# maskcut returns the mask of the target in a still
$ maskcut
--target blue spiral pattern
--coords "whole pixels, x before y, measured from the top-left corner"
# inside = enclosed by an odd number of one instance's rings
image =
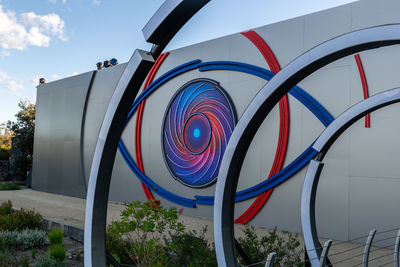
[[[192,187],[205,187],[210,185],[216,181],[221,160],[227,144],[236,123],[236,116],[231,102],[221,87],[214,81],[207,79],[196,79],[184,85],[172,99],[167,110],[164,121],[163,134],[163,147],[165,160],[172,176],[185,185]]]

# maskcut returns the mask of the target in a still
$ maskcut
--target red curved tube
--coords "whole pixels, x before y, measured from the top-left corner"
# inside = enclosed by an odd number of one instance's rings
[[[135,133],[135,155],[138,167],[138,168],[144,174],[144,169],[141,151],[141,129],[143,113],[144,108],[146,99],[139,104],[136,116]],[[146,90],[153,80],[156,73],[159,68],[164,60],[168,55],[170,53],[162,53],[157,59],[155,63],[151,69],[147,78],[145,82],[143,91]],[[149,188],[148,188],[142,183],[141,183],[144,192],[148,200],[154,200],[154,198]]]
[[[274,160],[268,178],[269,178],[277,173],[282,169],[287,150],[289,133],[290,121],[288,98],[286,94],[279,102],[280,123],[278,143]],[[259,50],[265,59],[271,71],[277,73],[281,70],[280,66],[274,54],[266,42],[254,31],[243,32],[242,35],[249,39]],[[273,190],[272,188],[266,192],[259,195],[247,210],[239,217],[235,221],[235,223],[245,224],[251,220],[262,208],[271,195]]]
[[[356,61],[360,76],[360,77],[362,84],[364,99],[370,98],[369,97],[368,86],[364,70],[361,59],[358,53],[354,55]],[[370,128],[370,114],[367,114],[365,117],[365,128]]]

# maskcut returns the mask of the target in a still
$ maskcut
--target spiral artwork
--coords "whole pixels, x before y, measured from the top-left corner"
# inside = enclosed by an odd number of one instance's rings
[[[234,111],[232,103],[227,95],[217,82],[207,79],[197,79],[191,81],[183,86],[172,99],[169,105],[165,116],[162,136],[165,160],[172,176],[183,184],[192,187],[205,187],[211,185],[216,181],[221,160],[227,144],[236,123],[236,115]]]

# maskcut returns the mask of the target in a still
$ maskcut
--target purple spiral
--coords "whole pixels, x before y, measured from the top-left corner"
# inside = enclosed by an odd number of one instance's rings
[[[233,109],[233,105],[227,95],[217,82],[207,79],[196,79],[184,85],[173,98],[169,105],[165,116],[163,130],[163,149],[165,160],[171,174],[179,181],[185,185],[192,187],[205,187],[210,185],[216,181],[222,157],[236,122],[236,115]]]

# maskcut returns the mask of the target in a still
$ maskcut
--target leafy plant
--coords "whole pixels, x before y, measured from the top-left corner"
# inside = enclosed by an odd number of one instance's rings
[[[50,258],[52,258],[60,262],[64,262],[64,261],[66,257],[66,251],[62,244],[54,244],[56,245],[52,245],[49,249],[49,254]]]
[[[6,202],[8,204],[4,204],[0,208],[0,212],[5,213],[4,215],[0,213],[0,231],[21,231],[25,229],[40,229],[42,226],[42,216],[38,213],[37,213],[32,210],[26,210],[22,208],[19,210],[13,210],[11,205],[10,209],[10,203]]]
[[[270,231],[268,235],[258,238],[256,234],[253,226],[247,226],[243,231],[245,235],[244,237],[239,237],[238,240],[239,243],[252,261],[253,262],[257,262],[264,261],[267,257],[269,253],[274,252],[278,255],[273,266],[290,266],[297,262],[300,262],[302,253],[299,249],[300,243],[298,240],[298,235],[285,231],[278,233],[277,229]],[[245,264],[241,258],[239,256],[240,263]]]
[[[124,246],[124,250],[135,263],[140,266],[164,266],[168,259],[168,256],[165,252],[162,240],[166,238],[167,231],[169,233],[176,234],[184,231],[184,225],[178,221],[178,214],[176,208],[172,208],[166,209],[157,205],[156,201],[142,203],[139,201],[135,201],[126,206],[125,210],[121,212],[122,221],[114,221],[109,228],[110,237],[116,240],[124,240],[128,246]]]
[[[18,248],[22,249],[39,248],[44,245],[46,235],[44,231],[26,229],[21,232],[15,231],[8,231],[0,232],[0,237],[1,243],[4,248]]]
[[[45,242],[46,234],[44,231],[38,230],[26,229],[19,233],[18,233],[16,241],[17,241],[18,247],[22,248],[23,249],[38,248],[43,247],[43,246]]]
[[[64,234],[62,230],[60,228],[56,227],[49,231],[47,235],[50,243],[50,245],[61,244],[63,243]]]
[[[12,208],[12,204],[10,200],[6,201],[8,202],[3,202],[0,206],[0,216],[8,215],[9,214],[13,211]]]
[[[168,265],[171,266],[217,266],[214,247],[205,239],[205,234],[207,231],[207,227],[204,227],[200,233],[194,230],[188,232],[171,235],[170,239],[165,239],[166,249],[167,253],[170,255]]]
[[[21,262],[21,266],[24,267],[29,267],[29,260],[27,256],[25,255],[23,255]]]
[[[36,259],[34,263],[34,267],[62,267],[66,265],[64,263],[57,260],[53,258],[49,257],[40,257]]]
[[[16,257],[15,253],[11,253],[10,251],[6,250],[0,250],[0,266],[18,266],[19,264],[18,258]]]

